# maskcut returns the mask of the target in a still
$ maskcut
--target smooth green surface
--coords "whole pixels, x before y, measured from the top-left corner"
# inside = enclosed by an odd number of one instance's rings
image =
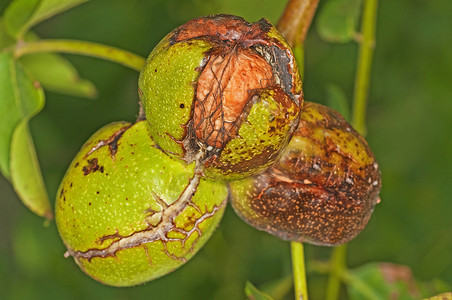
[[[190,118],[195,95],[195,85],[200,73],[198,69],[202,64],[206,52],[212,47],[210,43],[200,40],[176,43],[170,46],[167,35],[150,54],[145,66],[140,75],[139,81],[140,97],[145,109],[146,116],[151,125],[151,132],[153,137],[157,143],[165,152],[183,156],[183,150],[177,141],[181,141],[185,134],[185,128]]]
[[[349,244],[347,261],[351,268],[373,261],[388,261],[409,266],[418,280],[433,282],[429,287],[443,289],[437,292],[427,289],[425,296],[433,296],[452,288],[437,284],[436,278],[452,283],[451,194],[452,164],[450,130],[452,123],[451,57],[452,37],[450,33],[452,2],[448,0],[426,1],[406,1],[379,1],[376,47],[371,80],[367,124],[368,139],[381,167],[383,176],[382,202],[377,206],[367,228]],[[258,287],[292,274],[289,244],[248,227],[228,208],[220,227],[201,251],[189,262],[175,272],[145,285],[132,288],[114,288],[101,285],[82,273],[72,260],[63,258],[64,249],[53,222],[49,227],[42,226],[43,219],[32,214],[21,203],[8,181],[0,177],[0,296],[6,299],[170,299],[244,299],[243,285],[248,279]],[[264,16],[276,23],[285,1],[262,0],[186,1],[163,0],[153,1],[125,1],[95,0],[80,6],[35,27],[39,36],[49,38],[78,38],[110,44],[146,56],[166,33],[189,19],[202,15],[221,12],[238,14],[254,22]],[[121,66],[95,59],[64,54],[78,68],[81,75],[96,84],[100,93],[96,101],[85,101],[78,98],[46,93],[47,103],[45,109],[31,121],[31,129],[49,193],[55,196],[59,182],[73,157],[83,143],[95,130],[114,120],[134,120],[137,113],[137,73]],[[304,92],[307,100],[327,99],[327,86],[332,83],[337,84],[351,100],[356,64],[356,44],[329,44],[320,40],[312,27],[305,44],[306,54]],[[327,277],[308,270],[308,284],[311,299],[323,299]],[[305,245],[308,269],[313,260],[328,259],[331,249]],[[284,299],[294,299],[290,292]],[[0,9],[6,6],[0,0]],[[339,299],[348,299],[342,293]]]

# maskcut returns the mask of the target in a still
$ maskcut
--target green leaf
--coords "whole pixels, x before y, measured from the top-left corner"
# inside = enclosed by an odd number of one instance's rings
[[[37,214],[42,216],[51,217],[50,205],[43,181],[33,144],[28,129],[28,121],[42,109],[44,105],[44,94],[42,89],[38,82],[34,81],[26,74],[24,69],[16,62],[11,53],[0,53],[0,166],[0,170],[5,176],[11,180],[14,188],[24,204]]]
[[[9,34],[7,32],[4,25],[3,19],[0,19],[0,51],[5,48],[10,46],[14,45],[15,42],[13,38],[11,38]]]
[[[445,295],[449,295],[447,293],[448,292],[452,290],[452,286],[451,284],[444,281],[443,279],[439,278],[432,278],[431,280],[427,281],[418,281],[418,286],[422,293],[423,297],[427,298],[428,297],[432,297],[436,300],[432,295],[437,295],[436,297]],[[451,297],[452,295],[452,294],[450,294]]]
[[[80,78],[76,69],[69,61],[58,54],[50,53],[35,53],[37,54],[26,55],[20,58],[20,60],[30,74],[47,90],[73,96],[84,97],[92,99],[96,97],[97,91],[94,85],[90,81]],[[39,40],[38,36],[32,32],[29,32],[25,37],[26,42]]]
[[[13,0],[5,10],[3,18],[6,31],[13,37],[17,39],[25,28],[26,24],[32,17],[34,12],[37,8],[39,4],[40,0]]]
[[[6,8],[4,16],[4,20],[6,28],[11,35],[16,38],[21,38],[32,26],[57,14],[67,10],[89,0],[15,0]]]
[[[11,174],[11,180],[14,188],[24,204],[32,211],[38,215],[43,216],[49,219],[52,218],[50,203],[41,173],[34,146],[28,127],[28,120],[24,119],[15,130],[11,145],[11,160],[10,164]]]
[[[273,298],[259,290],[254,286],[251,282],[247,281],[245,287],[245,293],[248,299],[251,300],[273,300]]]
[[[293,289],[293,277],[291,273],[290,275],[283,277],[271,282],[265,283],[265,284],[261,286],[261,290],[275,299],[284,299],[286,295],[290,293]]]
[[[331,42],[345,43],[354,39],[356,33],[356,29],[359,17],[361,5],[361,0],[328,0],[319,13],[316,25],[318,33],[322,39]]]
[[[74,66],[67,60],[58,54],[44,53],[23,56],[20,60],[33,77],[37,79],[45,89],[51,91],[69,95],[90,98],[95,98],[97,94],[97,91],[95,87],[90,81],[80,78],[78,73]]]
[[[16,66],[12,55],[8,53],[0,53],[0,132],[0,171],[8,178],[10,177],[9,162],[10,148],[13,132],[23,117],[23,112],[21,106],[18,85],[18,80],[16,72]]]
[[[379,299],[383,300],[388,299],[393,299],[395,295],[397,295],[396,299],[419,299],[420,295],[410,269],[407,266],[397,265],[389,263],[376,263],[365,265],[353,270],[350,270],[350,276],[347,281],[347,285],[349,297],[350,300],[373,299]]]
[[[423,299],[426,300],[452,300],[452,293],[450,292],[446,293],[445,293],[432,297]]]
[[[327,105],[340,113],[345,119],[349,121],[350,113],[350,109],[348,101],[346,96],[342,89],[338,86],[334,84],[329,84],[326,89],[327,95],[326,100],[327,98]]]

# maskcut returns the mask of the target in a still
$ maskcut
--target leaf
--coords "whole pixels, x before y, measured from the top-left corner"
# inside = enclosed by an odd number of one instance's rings
[[[80,4],[89,1],[87,0],[13,0],[4,12],[4,19],[7,30],[13,37],[18,38],[22,37],[30,28],[40,22]]]
[[[291,273],[290,275],[283,277],[271,282],[269,282],[261,286],[261,290],[275,299],[281,299],[285,298],[285,296],[291,292],[293,288],[293,277]]]
[[[388,263],[375,263],[362,266],[349,272],[351,276],[347,283],[348,292],[350,300],[367,299],[419,299],[420,294],[410,269],[406,266],[399,265]]]
[[[97,91],[95,87],[90,81],[80,78],[78,73],[74,66],[67,60],[58,54],[44,53],[39,53],[37,54],[27,55],[21,58],[21,61],[26,68],[41,84],[45,89],[51,91],[69,95],[90,98],[95,98],[97,94]]]
[[[423,299],[426,300],[452,300],[452,293],[450,292],[446,293],[443,293],[439,295],[432,297]]]
[[[8,179],[10,176],[9,164],[10,146],[13,133],[16,127],[23,117],[23,113],[20,102],[20,98],[15,63],[11,54],[5,53],[0,53],[0,170]]]
[[[24,119],[15,130],[11,144],[11,160],[10,164],[11,172],[11,180],[14,188],[24,204],[32,211],[38,215],[46,217],[48,219],[52,218],[50,203],[41,173],[34,146],[28,127],[28,120]]]
[[[273,300],[273,298],[259,290],[250,282],[248,280],[245,285],[245,293],[248,299],[251,300]]]
[[[39,4],[40,0],[13,0],[5,10],[3,18],[6,31],[13,37],[17,39],[25,27],[26,23],[28,22],[33,15],[33,13],[37,8]]]
[[[340,113],[345,119],[349,121],[350,113],[350,109],[348,101],[346,96],[342,89],[338,86],[334,84],[329,84],[326,89],[327,95],[327,105]]]
[[[316,25],[317,31],[321,38],[327,41],[332,42],[346,43],[354,39],[361,6],[361,0],[328,0],[319,13]]]
[[[0,19],[0,51],[5,48],[10,46],[14,45],[15,41],[10,37],[5,28],[3,21],[3,19]]]
[[[24,69],[16,62],[11,53],[0,53],[0,169],[2,173],[11,180],[14,188],[24,204],[37,214],[41,216],[51,217],[50,204],[44,185],[42,177],[33,144],[28,129],[28,121],[42,109],[44,105],[44,94],[42,89],[38,82],[34,81],[26,74]]]
[[[35,54],[27,55],[20,58],[21,62],[36,80],[47,90],[69,95],[90,98],[95,98],[97,94],[97,91],[95,87],[90,81],[80,78],[76,69],[69,61],[59,54],[49,53],[37,53]],[[26,42],[39,40],[38,36],[32,32],[29,32],[25,37]]]

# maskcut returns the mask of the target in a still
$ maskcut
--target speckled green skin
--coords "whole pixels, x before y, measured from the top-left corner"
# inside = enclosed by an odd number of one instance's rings
[[[157,148],[150,136],[148,122],[142,121],[133,125],[123,122],[109,124],[94,134],[82,148],[71,164],[60,186],[56,202],[56,223],[60,234],[68,250],[68,255],[72,255],[77,263],[88,275],[105,284],[116,286],[127,286],[139,284],[167,274],[180,266],[194,255],[210,237],[222,217],[227,199],[227,190],[224,184],[203,179],[194,174],[194,165],[185,165],[180,161],[170,157]]]
[[[139,77],[139,95],[144,107],[146,118],[150,123],[152,136],[161,149],[170,155],[190,163],[196,155],[191,148],[200,146],[205,153],[200,162],[202,174],[207,177],[219,180],[237,180],[261,172],[274,163],[285,148],[297,124],[302,103],[302,83],[290,48],[276,29],[265,19],[263,23],[268,22],[268,28],[259,38],[267,40],[272,47],[279,46],[288,58],[280,68],[287,68],[286,81],[290,76],[290,92],[292,99],[286,94],[281,93],[278,85],[257,92],[249,91],[250,95],[262,96],[261,101],[251,101],[254,106],[246,104],[244,113],[240,117],[240,127],[223,148],[211,154],[208,146],[197,140],[189,125],[192,118],[197,81],[209,56],[225,45],[216,45],[217,39],[204,35],[183,41],[173,37],[179,34],[183,25],[169,33],[151,52]],[[237,22],[241,18],[223,15],[218,18],[230,18]],[[220,36],[221,28],[215,34]],[[229,32],[234,31],[231,26]],[[215,18],[214,15],[206,18]]]
[[[367,224],[375,206],[379,201],[379,194],[381,186],[380,170],[374,156],[365,140],[336,112],[326,107],[313,103],[305,102],[299,125],[280,160],[268,170],[258,175],[230,183],[231,204],[240,217],[255,228],[266,231],[282,239],[309,243],[326,246],[335,246],[346,242],[358,235]]]
[[[146,117],[151,124],[150,129],[153,138],[160,147],[169,154],[173,154],[183,158],[184,152],[180,142],[184,137],[186,133],[184,125],[187,124],[191,116],[192,104],[194,97],[196,81],[200,73],[199,68],[202,64],[205,54],[212,46],[210,43],[202,40],[191,41],[186,43],[177,43],[170,46],[169,39],[172,34],[168,34],[154,49],[149,56],[146,62],[145,68],[141,71],[139,79],[140,98],[144,106]]]

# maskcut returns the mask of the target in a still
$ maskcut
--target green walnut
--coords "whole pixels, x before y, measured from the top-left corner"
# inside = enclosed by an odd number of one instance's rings
[[[144,107],[146,117],[151,126],[151,134],[158,145],[167,153],[188,163],[197,161],[203,175],[212,178],[231,180],[242,178],[263,171],[276,161],[287,144],[298,123],[300,108],[303,102],[301,81],[292,51],[272,24],[266,18],[251,24],[239,17],[227,15],[215,15],[192,20],[169,33],[154,49],[149,56],[139,78],[139,94]]]
[[[196,172],[194,164],[187,165],[161,151],[151,138],[149,125],[145,120],[132,124],[124,122],[112,123],[97,131],[87,142],[73,160],[60,186],[56,201],[56,225],[67,249],[65,256],[72,256],[85,273],[104,284],[116,286],[127,286],[136,285],[157,278],[174,270],[191,258],[207,241],[217,226],[223,214],[228,195],[227,187],[223,184],[203,178]]]
[[[255,176],[230,183],[231,201],[233,207],[240,217],[251,225],[285,240],[305,242],[326,246],[335,246],[346,242],[355,237],[367,224],[375,205],[380,201],[379,194],[381,186],[380,170],[374,156],[365,140],[335,111],[321,105],[305,102],[299,125],[280,161],[263,173]]]

